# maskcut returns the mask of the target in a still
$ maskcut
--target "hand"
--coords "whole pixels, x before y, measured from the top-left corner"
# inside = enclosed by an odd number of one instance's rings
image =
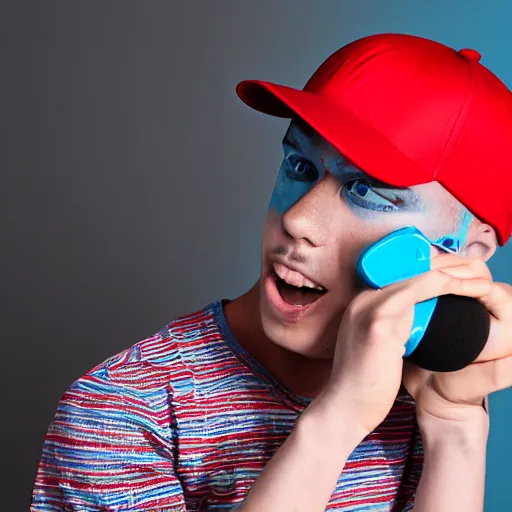
[[[414,317],[414,304],[443,294],[454,294],[472,297],[480,297],[487,293],[490,287],[489,278],[461,279],[446,272],[436,269],[411,279],[395,283],[380,290],[368,290],[361,293],[351,302],[344,315],[340,326],[330,382],[318,398],[322,402],[336,410],[355,423],[353,427],[367,434],[383,421],[389,412],[398,393],[402,377],[403,359],[405,344],[409,339]]]
[[[491,316],[490,336],[482,352],[474,363],[459,371],[447,373],[436,373],[421,369],[409,363],[404,364],[403,381],[406,388],[416,401],[417,416],[420,423],[434,419],[445,420],[459,423],[468,420],[480,419],[485,412],[482,406],[484,399],[492,392],[507,388],[512,385],[512,287],[506,284],[493,282],[491,274],[486,264],[481,260],[464,258],[454,255],[443,254],[432,259],[432,268],[441,273],[467,282],[467,287],[472,287],[471,282],[475,283],[474,291],[481,291],[472,295],[485,305]],[[481,280],[487,281],[487,286],[482,286]]]

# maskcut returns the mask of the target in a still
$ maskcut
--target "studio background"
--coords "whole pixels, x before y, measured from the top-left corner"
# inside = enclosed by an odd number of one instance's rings
[[[109,356],[156,332],[167,322],[219,298],[233,298],[248,289],[259,275],[259,247],[263,221],[281,158],[280,140],[288,123],[252,111],[238,100],[233,89],[241,79],[258,78],[300,87],[328,54],[349,41],[376,32],[405,32],[433,38],[457,48],[474,47],[482,53],[484,62],[511,87],[512,5],[507,1],[432,0],[428,2],[361,0],[342,1],[262,0],[255,2],[235,1],[11,1],[0,2],[0,135],[2,255],[2,474],[1,510],[27,511],[45,433],[63,391],[77,378]],[[488,458],[486,512],[511,509],[509,463],[512,458],[512,392],[504,391],[491,397],[492,424]],[[495,279],[512,283],[511,250],[508,245],[490,262]]]

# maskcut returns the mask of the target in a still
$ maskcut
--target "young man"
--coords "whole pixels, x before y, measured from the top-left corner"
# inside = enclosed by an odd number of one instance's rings
[[[485,452],[489,421],[483,402],[489,393],[512,385],[512,293],[509,285],[494,283],[484,262],[509,238],[512,222],[511,190],[512,95],[500,81],[479,63],[479,55],[473,50],[456,51],[429,40],[409,36],[385,34],[361,39],[339,50],[323,63],[302,91],[263,82],[242,82],[237,90],[244,102],[266,113],[293,118],[283,142],[284,157],[264,227],[261,279],[247,293],[233,301],[220,301],[172,322],[153,336],[102,363],[72,385],[63,396],[45,442],[34,489],[32,510],[229,510],[238,506],[245,512],[351,510],[477,511],[483,507]],[[477,362],[458,372],[433,374],[403,361],[404,345],[410,335],[415,304],[446,293],[478,298],[491,313],[491,335]],[[356,277],[356,261],[365,247],[402,226],[417,226],[433,243],[432,271],[378,290],[363,289]],[[451,248],[452,254],[436,251],[438,244]]]

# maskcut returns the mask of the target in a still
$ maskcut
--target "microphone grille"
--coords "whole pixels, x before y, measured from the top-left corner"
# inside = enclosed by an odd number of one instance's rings
[[[463,296],[451,295],[444,295],[439,297],[431,319],[423,337],[417,347],[407,360],[425,369],[432,371],[447,372],[460,370],[474,361],[482,350],[489,336],[490,318],[488,311],[480,302],[475,299]]]

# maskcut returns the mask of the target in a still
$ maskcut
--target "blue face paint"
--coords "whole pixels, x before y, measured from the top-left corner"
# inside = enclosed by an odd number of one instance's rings
[[[451,252],[459,253],[466,243],[470,225],[474,218],[472,214],[465,208],[461,206],[461,210],[459,226],[455,235],[448,235],[436,240],[433,245],[437,246],[442,249],[445,249]]]
[[[464,247],[467,241],[468,234],[470,226],[474,218],[474,216],[464,207],[462,207],[461,216],[461,220],[457,235],[460,242],[460,248]]]
[[[285,148],[285,155],[278,175],[269,207],[283,215],[310,190],[313,188],[320,178],[319,172],[311,162],[292,153]]]
[[[340,199],[345,200],[355,214],[361,217],[375,216],[376,213],[400,211],[421,211],[421,201],[418,195],[410,189],[400,189],[391,187],[370,177],[341,156],[337,156],[329,173],[340,181]],[[302,154],[294,142],[290,143],[284,142],[284,158],[277,179],[269,207],[283,215],[318,183],[326,175],[326,167],[323,160],[320,168]]]
[[[432,242],[432,244],[442,250],[455,253],[458,253],[460,249],[460,241],[455,237],[451,235],[446,235],[448,236],[443,237]]]
[[[435,212],[420,192],[421,187],[403,188],[396,188],[373,178],[357,167],[319,136],[300,123],[293,123],[287,133],[283,142],[284,158],[275,185],[269,207],[282,216],[324,179],[328,175],[336,179],[339,185],[340,216],[347,206],[354,216],[365,222],[396,227],[419,224],[423,231],[430,229],[443,232],[442,225],[449,223],[449,218],[445,221],[442,215]],[[456,232],[445,229],[448,234],[432,242],[443,250],[457,253],[465,245],[472,216],[464,208]],[[336,207],[332,201],[331,206]]]
[[[343,183],[342,194],[344,198],[350,206],[354,213],[361,217],[375,216],[376,212],[400,212],[421,211],[421,202],[416,193],[409,189],[398,189],[379,182],[373,179],[361,171],[352,171],[343,176]]]

